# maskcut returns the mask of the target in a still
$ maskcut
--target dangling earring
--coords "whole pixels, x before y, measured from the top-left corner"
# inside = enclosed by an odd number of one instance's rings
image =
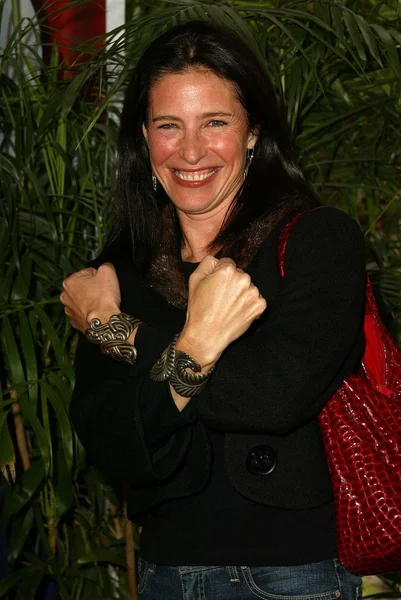
[[[246,164],[244,172],[244,178],[245,180],[248,174],[249,168],[252,162],[254,155],[254,147],[251,148],[247,150],[247,155]]]
[[[156,192],[157,190],[157,180],[155,176],[155,175],[152,174],[152,186],[154,191]]]

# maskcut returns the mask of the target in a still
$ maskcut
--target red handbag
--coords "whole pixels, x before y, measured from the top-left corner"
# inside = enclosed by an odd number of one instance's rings
[[[365,315],[364,319],[365,349],[358,373],[349,376],[319,414],[319,418],[333,490],[335,507],[338,556],[340,562],[347,570],[360,575],[386,573],[401,570],[401,351],[396,345],[381,321],[369,279],[367,279]],[[303,214],[299,214],[286,225],[280,237],[278,249],[278,261],[281,277],[284,277],[284,258],[290,230]]]

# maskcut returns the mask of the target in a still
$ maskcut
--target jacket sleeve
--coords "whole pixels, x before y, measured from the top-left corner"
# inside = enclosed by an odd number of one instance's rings
[[[136,336],[136,345],[138,352],[138,362],[133,368],[113,360],[101,353],[99,347],[88,342],[84,336],[80,335],[75,363],[76,369],[76,381],[70,408],[70,416],[78,436],[86,450],[89,462],[95,465],[111,483],[149,483],[161,481],[170,476],[179,468],[191,441],[192,425],[196,417],[190,404],[181,414],[175,406],[167,385],[154,382],[149,378],[149,369],[170,341],[169,335],[142,324]]]
[[[326,207],[306,214],[298,222],[290,233],[285,256],[285,275],[279,286],[278,294],[270,308],[243,337],[228,348],[219,361],[215,375],[197,400],[197,412],[200,419],[206,425],[228,431],[265,433],[275,435],[285,435],[314,419],[344,380],[355,368],[362,355],[364,346],[363,321],[365,298],[365,249],[363,235],[357,223],[340,210]],[[254,282],[262,289],[269,285],[263,279]]]

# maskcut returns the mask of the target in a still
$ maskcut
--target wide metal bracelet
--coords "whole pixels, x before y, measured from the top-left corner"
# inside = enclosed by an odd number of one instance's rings
[[[156,381],[168,381],[177,393],[184,397],[191,397],[199,394],[204,388],[215,369],[214,365],[207,373],[198,375],[192,373],[188,373],[186,369],[189,368],[196,373],[201,371],[201,366],[197,361],[187,354],[175,348],[179,333],[177,334],[171,343],[162,354],[160,358],[151,369],[150,374],[151,378]]]
[[[137,356],[137,350],[133,345],[127,341],[132,332],[141,324],[140,320],[126,313],[120,313],[111,316],[109,320],[105,323],[101,323],[99,319],[95,318],[91,320],[89,328],[85,332],[85,336],[90,342],[100,346],[101,351],[115,360],[131,366],[135,364]]]
[[[123,340],[110,340],[99,345],[102,352],[111,358],[118,361],[131,366],[135,365],[137,357],[137,351],[133,344]]]

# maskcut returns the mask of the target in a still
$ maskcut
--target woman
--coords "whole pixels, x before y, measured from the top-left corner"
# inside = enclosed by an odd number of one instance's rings
[[[295,161],[271,84],[249,48],[235,34],[205,22],[190,22],[168,31],[151,44],[135,67],[127,92],[121,123],[118,184],[114,221],[108,244],[93,266],[67,278],[61,298],[73,326],[82,332],[76,361],[77,377],[70,415],[89,458],[110,482],[127,486],[129,518],[142,525],[138,589],[141,599],[221,600],[282,597],[355,598],[360,594],[360,578],[347,572],[337,561],[332,493],[317,418],[319,411],[358,364],[364,345],[362,326],[365,284],[364,241],[358,225],[342,212],[332,208],[311,209],[319,205]],[[277,254],[281,231],[299,213],[304,213],[290,231],[285,251],[285,277],[280,277]]]

